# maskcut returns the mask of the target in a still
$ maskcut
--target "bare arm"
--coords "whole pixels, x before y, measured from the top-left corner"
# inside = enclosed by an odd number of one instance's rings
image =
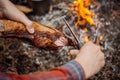
[[[0,0],[0,17],[5,17],[9,19],[13,20],[24,23],[25,24],[27,29],[30,33],[34,33],[34,28],[32,26],[32,21],[27,18],[24,14],[25,13],[23,13],[16,8],[13,3],[12,3],[8,0]]]

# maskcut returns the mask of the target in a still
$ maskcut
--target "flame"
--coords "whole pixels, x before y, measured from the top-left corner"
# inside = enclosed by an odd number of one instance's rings
[[[76,14],[74,15],[78,18],[77,19],[75,22],[75,26],[80,26],[78,25],[86,26],[86,23],[90,23],[88,24],[93,25],[97,27],[97,23],[100,21],[96,20],[94,22],[93,16],[95,15],[94,11],[90,10],[90,5],[93,4],[97,5],[97,3],[92,0],[74,0],[73,5],[70,5],[71,10],[75,12]],[[84,42],[88,42],[89,40],[89,36],[87,35],[89,31],[88,31],[87,27],[84,27],[84,31],[87,33],[84,37]],[[103,36],[101,34],[98,38],[99,40],[103,40]]]
[[[73,4],[75,4],[73,5],[75,6],[70,9],[77,12],[77,18],[78,18],[76,22],[75,21],[75,26],[82,25],[83,25],[87,22],[88,22],[92,25],[95,25],[95,23],[93,19],[92,18],[94,14],[94,11],[93,13],[90,9],[89,11],[89,7],[91,3],[91,1],[89,0],[75,0]]]

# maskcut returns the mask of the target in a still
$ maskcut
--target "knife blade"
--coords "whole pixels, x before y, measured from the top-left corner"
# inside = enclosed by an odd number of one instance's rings
[[[71,28],[69,24],[68,23],[64,17],[63,19],[64,21],[67,26],[67,27],[71,33],[77,44],[76,46],[79,50],[82,46],[82,41],[81,43],[79,39]]]

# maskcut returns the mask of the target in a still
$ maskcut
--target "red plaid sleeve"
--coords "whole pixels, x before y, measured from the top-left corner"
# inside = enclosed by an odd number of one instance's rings
[[[60,67],[58,67],[46,72],[37,72],[33,74],[25,75],[10,74],[10,73],[5,75],[5,73],[3,77],[1,75],[0,80],[2,79],[5,80],[85,80],[85,77],[84,72],[80,64],[74,61],[72,61]],[[4,78],[6,79],[3,79]]]

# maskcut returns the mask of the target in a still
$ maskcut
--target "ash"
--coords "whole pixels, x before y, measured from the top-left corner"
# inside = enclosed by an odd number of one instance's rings
[[[80,39],[81,43],[83,44],[85,43],[84,38],[85,35],[88,35],[93,42],[96,35],[102,35],[104,38],[99,43],[103,48],[106,58],[106,63],[103,69],[97,74],[89,79],[90,80],[119,80],[120,78],[120,44],[119,46],[120,40],[120,15],[119,5],[120,7],[119,1],[115,0],[97,0],[100,4],[98,8],[94,8],[94,7],[92,4],[91,7],[97,12],[95,17],[94,18],[95,20],[98,19],[99,21],[100,28],[98,30],[87,23],[87,27],[89,31],[89,32],[86,33],[83,28],[74,28],[73,24],[73,20],[71,20],[67,19],[72,17],[69,12],[70,10],[68,6],[69,5],[64,2],[60,2],[59,4],[53,5],[53,8],[46,14],[41,16],[33,15],[28,15],[29,18],[40,23],[50,26],[54,27],[60,30],[68,36],[71,37],[70,33],[66,27],[64,21],[63,22],[63,17],[66,17],[67,20],[73,30],[77,30],[76,33]],[[20,39],[12,38],[0,38],[0,71],[5,72],[14,72],[20,74],[25,74],[32,73],[38,71],[44,71],[49,70],[55,67],[60,66],[66,63],[75,58],[74,56],[69,56],[66,54],[69,50],[73,48],[73,47],[66,46],[59,50],[54,51],[50,50],[46,50],[37,48],[32,44],[28,41]]]

